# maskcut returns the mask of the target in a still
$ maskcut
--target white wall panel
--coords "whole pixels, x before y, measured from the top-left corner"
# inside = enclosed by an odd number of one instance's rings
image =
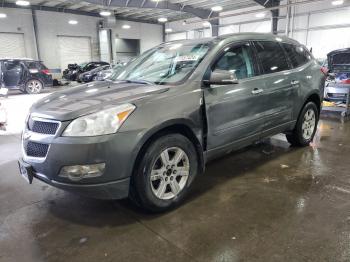
[[[224,26],[219,28],[219,35],[223,35],[228,34],[238,33],[239,31],[239,27],[241,26],[237,25],[227,25],[229,26]]]
[[[62,71],[67,68],[68,64],[76,63],[79,64],[86,62],[92,61],[91,39],[88,37],[82,37],[62,36],[58,36],[58,46],[60,62],[60,67]]]
[[[7,18],[1,19],[0,28],[0,32],[5,33],[18,33],[22,34],[24,45],[25,53],[23,54],[29,58],[33,58],[36,59],[37,57],[35,41],[34,35],[32,15],[31,14],[31,10],[24,9],[6,8],[0,8],[0,13],[7,13]],[[20,56],[21,54],[15,55]]]
[[[290,37],[296,40],[302,44],[308,46],[307,39],[307,32],[305,31],[296,31],[298,32],[293,32],[291,36],[290,34]]]
[[[332,29],[324,30],[310,31],[308,39],[308,47],[313,47],[313,53],[316,58],[325,58],[327,53],[333,50],[343,48],[350,47],[350,28],[340,28],[338,29]]]
[[[55,69],[59,68],[62,70],[61,66],[59,49],[58,36],[65,36],[88,37],[91,39],[91,52],[89,55],[92,60],[100,60],[99,48],[98,31],[97,25],[101,18],[86,16],[44,11],[37,11],[38,37],[41,58],[49,69]],[[76,25],[67,24],[70,19],[78,20],[78,24]]]
[[[24,43],[24,35],[20,33],[0,33],[0,58],[19,58],[26,57],[26,55]]]
[[[265,22],[249,23],[245,24],[241,24],[240,28],[240,32],[254,32],[267,33],[271,32],[271,21],[263,21]]]
[[[167,41],[181,40],[186,39],[186,32],[182,32],[180,33],[168,34],[167,37]]]
[[[325,13],[312,14],[310,17],[310,27],[324,26],[331,25],[350,24],[350,10],[348,9],[346,10],[342,10]]]

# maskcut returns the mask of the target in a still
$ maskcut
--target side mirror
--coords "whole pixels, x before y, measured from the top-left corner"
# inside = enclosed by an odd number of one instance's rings
[[[226,70],[222,70],[218,69],[212,72],[209,80],[209,84],[222,85],[238,84],[238,80],[236,75],[235,72]]]

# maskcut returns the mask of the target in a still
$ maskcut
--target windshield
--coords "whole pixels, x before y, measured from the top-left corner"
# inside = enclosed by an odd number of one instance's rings
[[[174,84],[183,81],[189,76],[204,57],[208,51],[211,43],[193,43],[187,44],[175,43],[171,43],[153,49],[148,51],[132,62],[121,72],[115,74],[110,78],[113,80],[141,81],[158,84]]]

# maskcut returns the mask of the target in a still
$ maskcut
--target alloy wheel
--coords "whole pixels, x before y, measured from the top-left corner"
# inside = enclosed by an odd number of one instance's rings
[[[159,155],[154,163],[151,171],[150,180],[152,191],[157,198],[164,200],[168,200],[173,198],[177,196],[184,188],[188,179],[190,168],[189,159],[187,155],[183,150],[178,147],[172,147],[166,149]]]
[[[27,85],[27,92],[30,93],[35,94],[40,92],[42,87],[42,85],[40,81],[36,80],[30,80]]]
[[[314,110],[310,108],[310,109],[307,110],[304,116],[303,122],[302,125],[302,135],[305,140],[310,140],[314,132],[316,125],[316,116]]]

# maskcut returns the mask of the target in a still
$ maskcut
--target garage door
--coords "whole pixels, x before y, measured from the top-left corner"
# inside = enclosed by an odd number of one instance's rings
[[[24,39],[23,34],[11,33],[0,33],[0,58],[21,58],[26,56],[25,52],[24,43]]]
[[[75,63],[79,64],[91,61],[91,39],[88,37],[80,37],[62,36],[58,36],[59,48],[60,58],[61,70],[66,69],[68,64]]]

